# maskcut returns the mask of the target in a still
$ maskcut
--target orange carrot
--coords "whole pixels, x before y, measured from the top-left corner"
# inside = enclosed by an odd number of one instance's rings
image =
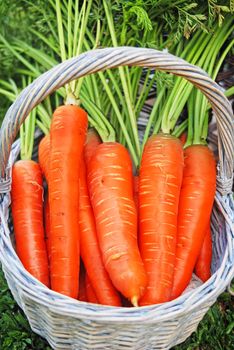
[[[86,297],[88,302],[98,304],[98,300],[96,296],[95,292],[89,278],[88,274],[86,273],[85,279],[86,293]]]
[[[106,142],[98,146],[95,153],[90,162],[88,177],[90,196],[95,218],[99,244],[102,254],[104,265],[115,287],[136,306],[145,289],[147,283],[147,279],[137,243],[137,218],[136,209],[133,196],[133,187],[132,166],[131,159],[128,152],[123,145],[113,142]]]
[[[181,142],[175,137],[163,134],[151,136],[148,140],[144,149],[140,168],[139,185],[139,232],[140,250],[148,277],[148,284],[146,292],[140,301],[140,305],[147,305],[169,301],[172,289],[176,247],[178,205],[182,179],[183,169],[183,151]]]
[[[183,146],[185,145],[187,138],[187,132],[183,132],[180,137],[180,140]]]
[[[92,156],[100,143],[101,143],[101,140],[97,132],[92,128],[90,128],[87,133],[86,142],[85,144],[84,155],[86,166],[88,166],[91,160]]]
[[[53,290],[74,298],[78,299],[79,281],[79,266],[80,262],[79,241],[79,223],[78,212],[80,165],[80,161],[84,146],[88,121],[86,112],[77,106],[69,105],[57,107],[54,113],[51,126],[49,174],[49,195],[50,217],[51,257],[50,261],[51,279],[51,286]]]
[[[44,220],[45,238],[46,245],[47,251],[47,255],[50,262],[51,250],[50,231],[50,224],[49,215],[50,217],[49,203],[48,192],[45,197],[44,206]]]
[[[44,176],[47,182],[48,182],[49,170],[49,163],[50,145],[50,134],[47,134],[47,135],[43,137],[39,144],[38,151],[38,158],[41,169]]]
[[[139,200],[139,176],[135,175],[133,178],[134,194],[134,201],[138,212]]]
[[[40,166],[42,173],[45,178],[47,183],[48,183],[49,171],[49,167],[50,147],[50,134],[48,134],[42,138],[39,144],[38,151],[38,158]],[[44,203],[44,219],[45,237],[48,259],[50,260],[51,251],[50,246],[50,232],[49,211],[49,206],[48,191],[45,196]]]
[[[12,212],[15,235],[17,253],[25,268],[37,279],[47,286],[49,286],[49,279],[48,262],[44,238],[43,215],[43,198],[42,175],[39,164],[31,160],[21,160],[16,162],[12,169],[12,189],[11,193],[12,203]]]
[[[86,176],[86,170],[83,158],[81,162],[80,177],[79,181],[80,185],[79,206],[80,206],[79,213],[80,242],[81,256],[83,261],[91,283],[99,303],[104,305],[121,306],[120,298],[110,279],[110,278],[105,269],[102,259],[101,252],[99,247],[94,216],[89,197]]]
[[[173,288],[172,299],[178,297],[188,285],[203,243],[210,217],[214,199],[216,184],[216,169],[214,156],[207,146],[201,145],[193,145],[185,148],[185,165],[179,205],[178,220],[178,233],[176,255],[176,259]]]
[[[140,176],[137,175],[133,176],[133,195],[136,208],[137,214],[137,228],[138,234],[139,232],[139,177]],[[137,235],[138,245],[139,247],[139,234]]]
[[[202,246],[202,247],[195,265],[195,274],[204,282],[206,282],[211,276],[211,270],[212,250],[212,243],[211,232],[210,223],[209,223]]]
[[[83,301],[87,301],[86,290],[86,272],[83,264],[81,260],[80,267],[79,284],[79,291],[78,300]]]

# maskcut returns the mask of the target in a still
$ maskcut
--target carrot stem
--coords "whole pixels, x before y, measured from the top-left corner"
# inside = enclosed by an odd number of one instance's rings
[[[135,150],[136,150],[137,160],[136,165],[138,166],[140,154],[140,145],[136,120],[136,116],[133,108],[133,104],[131,98],[131,91],[129,91],[124,69],[123,67],[118,68],[122,85],[127,105],[129,121],[131,126],[131,130],[133,135]],[[116,47],[118,46],[116,35],[114,28],[114,23],[111,10],[110,9],[110,2],[105,0],[103,2],[103,3],[106,16],[110,33],[112,41],[113,46]]]
[[[148,122],[145,131],[142,146],[142,151],[144,148],[144,146],[149,136],[150,131],[155,120],[156,113],[158,109],[160,103],[165,93],[165,88],[164,88],[160,90],[157,95],[156,101],[150,114]],[[155,125],[153,133],[157,133],[158,131],[157,125],[159,124],[160,126],[160,121],[158,124],[158,120],[157,118]]]
[[[87,0],[84,0],[82,8],[83,12],[83,14],[81,22],[81,26],[79,32],[79,38],[77,47],[76,52],[77,57],[82,51],[82,47],[84,40],[85,32],[87,25],[88,20],[91,8],[92,2],[94,1],[90,0],[89,0],[86,8],[86,4]],[[76,97],[77,96],[79,96],[83,78],[81,78],[76,83],[74,87]]]
[[[227,46],[223,52],[221,56],[217,62],[217,58],[222,47],[223,46],[233,30],[232,19],[228,17],[221,28],[217,26],[215,31],[202,56],[198,63],[198,65],[205,69],[210,76],[215,80],[219,70],[226,56],[232,47],[234,41],[232,40]],[[202,144],[206,141],[208,130],[208,103],[207,99],[201,92],[194,88],[193,89],[188,102],[189,122],[189,127],[190,129],[193,122],[193,129],[192,144]]]
[[[162,131],[165,133],[169,133],[175,126],[178,118],[192,90],[193,86],[184,79],[179,77],[175,77],[175,83],[173,89],[169,93],[169,95],[162,111]],[[200,33],[200,36],[194,35],[194,37],[190,40],[189,44],[185,48],[183,53],[180,57],[185,59],[195,65],[207,44],[210,40],[210,37],[205,33]]]
[[[154,73],[154,75],[151,79],[150,77],[151,71],[152,70],[148,69],[143,86],[139,97],[135,108],[137,119],[143,106],[150,91],[156,79],[156,75]]]
[[[73,49],[73,56],[77,55],[76,54],[77,42],[78,34],[78,30],[81,19],[82,13],[82,8],[79,14],[79,0],[75,0],[75,17],[74,22],[73,39],[73,44],[74,42]],[[74,87],[73,84],[72,87]]]
[[[62,17],[61,10],[61,4],[60,0],[56,0],[56,7],[57,25],[59,39],[60,49],[60,54],[62,62],[66,60],[67,59],[67,55],[65,45],[64,34]],[[67,84],[65,86],[66,92],[67,94],[69,89]]]
[[[180,137],[187,128],[188,126],[188,119],[186,119],[175,129],[174,130],[172,133],[172,135],[178,138]]]
[[[68,54],[68,58],[71,58],[72,56],[73,39],[72,32],[72,0],[68,0],[67,9],[67,38]]]
[[[36,119],[36,123],[38,126],[42,131],[46,136],[49,132],[49,131],[39,119]]]
[[[90,75],[92,84],[94,88],[94,93],[95,99],[94,97],[95,102],[100,109],[102,108],[101,100],[99,92],[99,89],[97,81],[97,76],[96,76],[93,74]]]
[[[51,101],[50,97],[47,97],[44,101],[47,108],[48,114],[47,113],[48,118],[50,114],[51,116],[53,112],[52,109]]]
[[[101,109],[98,108],[93,102],[88,100],[89,99],[83,99],[83,105],[88,112],[92,111],[92,115],[96,113],[96,116],[95,121],[101,130],[106,130],[106,134],[105,139],[102,140],[104,141],[114,141],[115,139],[115,132],[111,125],[107,119],[103,114]],[[83,97],[82,91],[81,90],[80,96]]]
[[[63,24],[61,10],[61,5],[60,0],[56,0],[56,8],[57,22],[57,26],[59,38],[60,48],[60,53],[62,61],[65,61],[67,57],[67,55],[65,45],[64,35]]]
[[[187,139],[185,145],[185,147],[190,146],[192,144],[193,136],[193,116],[192,112],[193,108],[193,102],[194,96],[195,95],[191,94],[188,100],[188,132]]]
[[[218,35],[216,40],[211,48],[209,52],[206,60],[203,67],[215,81],[216,75],[224,59],[231,48],[233,43],[227,47],[217,64],[217,57],[219,53],[221,48],[226,41],[229,36],[233,31],[234,25],[229,29],[230,22],[228,21],[224,24],[224,28],[218,29]],[[200,119],[199,126],[199,132],[201,135],[204,131],[203,126],[204,123],[208,125],[208,121],[204,120],[208,118],[208,114],[206,112],[208,103],[207,99],[200,91],[196,91],[198,98],[196,106],[200,105],[200,113],[197,117]],[[216,72],[212,72],[215,69]],[[216,70],[214,67],[216,66]],[[207,137],[207,133],[205,137]]]
[[[136,104],[138,92],[140,81],[140,80],[142,73],[142,67],[132,67],[132,90],[134,106]]]
[[[31,117],[29,121],[29,130],[28,147],[28,159],[31,159],[32,157],[34,141],[34,136],[36,120],[36,108],[34,108],[31,113]]]

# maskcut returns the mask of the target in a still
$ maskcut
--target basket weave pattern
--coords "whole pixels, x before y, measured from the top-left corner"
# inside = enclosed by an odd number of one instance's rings
[[[8,111],[1,128],[0,147],[0,164],[2,177],[0,181],[0,258],[7,281],[15,299],[25,313],[33,330],[47,339],[53,348],[62,350],[69,349],[133,349],[137,350],[168,349],[175,345],[184,341],[197,327],[199,322],[220,294],[227,287],[234,275],[234,207],[231,190],[232,186],[234,145],[234,126],[231,106],[216,83],[211,80],[203,70],[167,53],[149,49],[122,47],[93,50],[60,64],[42,75],[26,88],[22,92]],[[124,65],[148,67],[166,71],[185,78],[199,88],[208,99],[211,104],[217,120],[219,159],[217,175],[217,191],[212,216],[213,251],[212,276],[206,283],[171,302],[162,304],[138,308],[120,308],[90,304],[74,300],[50,290],[30,275],[24,268],[18,258],[13,247],[9,225],[10,190],[11,184],[11,168],[20,150],[20,143],[14,140],[23,121],[32,109],[54,91],[72,80],[99,71]]]

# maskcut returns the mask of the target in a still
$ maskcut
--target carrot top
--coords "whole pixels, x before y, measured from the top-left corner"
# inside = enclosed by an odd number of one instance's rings
[[[164,133],[171,133],[178,138],[188,127],[188,140],[186,146],[193,143],[203,143],[207,136],[208,118],[208,109],[210,108],[208,102],[201,92],[190,83],[181,77],[173,76],[171,86],[165,84],[161,87],[157,85],[157,96],[156,101],[151,111],[143,139],[143,148],[152,130],[154,135],[161,131]],[[233,39],[225,48],[222,55],[219,56],[221,49],[234,29],[231,17],[228,17],[222,27],[216,26],[213,32],[208,34],[204,32],[197,32],[186,42],[180,43],[173,48],[173,53],[191,63],[199,66],[206,71],[214,79],[215,79],[223,61],[233,45]],[[189,122],[186,118],[178,127],[178,120],[187,103],[189,118],[194,120]]]
[[[33,157],[32,156],[34,141],[34,136],[36,120],[36,108],[34,108],[30,113],[23,123],[20,128],[20,144],[21,142],[20,158],[23,160],[29,160]],[[26,86],[26,81],[23,81],[24,85]],[[32,81],[29,79],[28,84]]]
[[[207,144],[206,140],[208,135],[209,109],[209,104],[207,98],[202,94],[200,90],[193,88],[188,100],[187,107],[188,105],[188,134],[187,141],[184,147],[194,144]],[[232,25],[231,21],[226,21],[222,27],[217,29],[213,34],[212,38],[207,46],[201,59],[199,60],[198,65],[202,67],[211,77],[214,81],[216,78],[219,70],[226,56],[234,44],[234,40],[231,41],[229,45],[225,48],[221,56],[219,56],[220,51],[222,47],[233,30],[234,26]]]

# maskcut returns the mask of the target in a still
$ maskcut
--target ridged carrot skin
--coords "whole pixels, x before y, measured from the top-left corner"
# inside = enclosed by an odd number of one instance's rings
[[[176,259],[173,288],[172,299],[176,298],[182,293],[189,283],[198,257],[203,243],[210,217],[214,200],[216,185],[216,169],[215,160],[212,152],[207,146],[201,145],[193,145],[186,148],[184,152],[185,156],[185,165],[179,205],[178,220],[178,233],[176,255]]]
[[[44,177],[45,177],[46,181],[48,181],[49,171],[49,164],[50,146],[50,134],[46,134],[41,140],[39,144],[38,151],[38,158],[41,169]]]
[[[100,143],[102,143],[102,142],[97,132],[93,128],[89,128],[87,133],[85,145],[84,151],[84,155],[86,166],[86,168],[89,164],[91,160],[92,156]]]
[[[135,175],[133,178],[133,185],[134,193],[133,191],[134,201],[138,212],[139,202],[139,176]]]
[[[195,274],[204,282],[206,282],[211,276],[211,271],[212,251],[212,245],[211,230],[210,225],[209,223],[205,236],[203,243],[202,242],[202,247],[195,265]]]
[[[121,306],[121,301],[117,291],[114,287],[108,274],[105,269],[102,259],[102,257],[98,242],[95,221],[91,204],[90,202],[86,176],[86,169],[84,159],[82,159],[81,164],[79,184],[80,184],[79,207],[80,205],[79,214],[80,242],[81,257],[83,261],[91,283],[99,303],[104,305]]]
[[[79,242],[79,189],[80,163],[85,141],[88,122],[87,113],[82,109],[76,106],[70,105],[58,107],[55,111],[53,116],[50,133],[51,135],[50,142],[51,146],[49,170],[49,195],[50,217],[51,255],[50,263],[51,279],[51,286],[53,290],[76,299],[78,298],[80,253]]]
[[[128,152],[123,145],[113,142],[106,142],[97,147],[95,154],[91,159],[88,176],[88,182],[91,202],[93,208],[96,225],[99,244],[102,254],[104,265],[115,287],[119,291],[135,305],[144,292],[147,283],[147,279],[142,260],[139,251],[137,241],[137,218],[136,209],[133,196],[133,186],[132,165],[130,157]]]
[[[99,304],[98,300],[92,285],[88,275],[87,272],[85,278],[86,293],[86,297],[88,302],[92,303]]]
[[[45,197],[44,204],[44,224],[45,236],[45,240],[47,252],[48,259],[50,262],[51,252],[51,248],[50,231],[50,212],[49,203],[48,192]]]
[[[183,146],[184,146],[187,140],[187,132],[183,132],[180,137],[181,138],[179,138]]]
[[[46,180],[47,184],[48,183],[49,173],[49,168],[50,146],[50,134],[46,134],[41,140],[39,144],[38,151],[38,158],[40,167],[43,175]],[[50,260],[51,251],[50,246],[50,236],[49,207],[49,203],[48,194],[47,192],[44,198],[44,218],[45,240],[46,244],[48,259]]]
[[[174,267],[175,263],[178,206],[184,165],[182,144],[179,139],[169,135],[160,134],[151,136],[146,143],[143,153],[140,167],[139,184],[139,237],[141,254],[148,277],[148,283],[146,292],[140,301],[140,305],[148,305],[160,303],[170,300],[173,282]]]
[[[137,218],[138,232],[139,230],[139,177],[138,175],[134,175],[133,178],[133,196],[136,208],[137,214]],[[139,245],[139,233],[137,236],[138,242],[138,247]]]
[[[11,193],[13,222],[15,235],[17,253],[25,268],[37,279],[47,286],[49,286],[49,277],[48,262],[44,237],[43,216],[43,198],[42,175],[39,164],[31,160],[21,160],[16,162],[12,169],[12,188]]]

